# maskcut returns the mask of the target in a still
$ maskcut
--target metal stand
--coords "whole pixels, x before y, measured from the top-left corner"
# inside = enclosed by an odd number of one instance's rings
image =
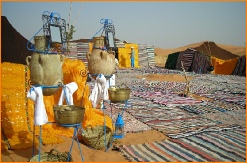
[[[38,162],[40,162],[41,149],[42,139],[42,127],[43,126],[39,125],[40,129],[39,142],[38,157]],[[35,124],[33,127],[33,148],[32,155],[34,158],[34,150],[35,142],[34,144],[35,134]]]
[[[112,103],[125,103],[124,107],[123,108],[121,113],[118,114],[124,115],[123,114],[125,109],[127,108],[128,104],[128,100],[124,101],[116,102],[111,102],[110,100],[111,112],[111,120],[112,118]],[[116,131],[114,131],[114,137],[113,138],[117,139],[121,137],[116,136]]]
[[[82,151],[80,147],[80,142],[79,144],[77,133],[78,133],[78,129],[81,128],[81,124],[62,124],[64,125],[60,125],[58,126],[67,127],[74,127],[74,133],[72,137],[72,142],[69,153],[68,154],[67,162],[71,161],[69,159],[71,155],[72,149],[74,143],[74,139],[76,139],[80,153],[80,155],[83,163],[84,161],[84,157],[83,159]]]
[[[124,101],[116,102],[111,102],[110,100],[107,100],[103,101],[103,105],[102,110],[103,108],[104,118],[105,116],[104,109],[106,109],[104,105],[104,101],[105,102],[110,102],[111,112],[111,116],[112,122],[113,128],[114,126],[112,115],[112,103],[125,103],[125,105],[123,109],[122,108],[122,113],[121,114],[123,115],[125,109],[127,108],[128,104],[128,100]],[[110,148],[112,144],[112,142],[115,140],[113,139],[117,139],[120,138],[116,136],[116,131],[114,131],[114,133],[112,141],[111,141],[109,146]],[[106,144],[106,131],[104,130],[105,138],[105,142]],[[107,147],[105,143],[106,150],[107,152],[109,148],[107,148]],[[104,122],[104,129],[105,129],[105,120]]]

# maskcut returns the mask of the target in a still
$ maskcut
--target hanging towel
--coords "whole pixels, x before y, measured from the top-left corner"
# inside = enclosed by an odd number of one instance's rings
[[[66,97],[67,106],[68,105],[73,105],[73,94],[78,88],[78,87],[77,83],[73,82],[70,83],[65,85],[64,84],[63,88],[58,104],[59,105],[63,105],[63,102]]]
[[[47,123],[48,122],[48,118],[45,107],[43,99],[43,92],[42,87],[33,87],[35,86],[31,87],[27,94],[27,97],[31,99],[31,100],[35,102],[34,115],[34,125],[42,125]]]
[[[108,99],[108,89],[106,85],[107,81],[103,74],[99,74],[96,79],[94,85],[93,89],[89,98],[89,99],[92,103],[94,108],[98,105],[101,100],[101,99],[106,100]]]
[[[109,80],[108,84],[109,82],[108,87],[108,88],[112,86],[115,86],[115,74],[113,74],[111,78],[107,80]]]

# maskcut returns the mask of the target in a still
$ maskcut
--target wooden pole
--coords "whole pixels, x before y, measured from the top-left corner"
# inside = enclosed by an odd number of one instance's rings
[[[190,92],[189,85],[190,84],[185,70],[183,64],[182,60],[181,63],[182,67],[185,77],[186,81],[186,85],[183,93],[184,93],[185,96],[186,94],[186,98],[188,96]]]

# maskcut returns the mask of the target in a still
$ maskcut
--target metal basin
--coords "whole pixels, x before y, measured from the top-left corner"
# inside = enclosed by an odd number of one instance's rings
[[[54,105],[53,107],[54,113],[54,117],[57,124],[65,125],[66,124],[77,124],[82,123],[84,117],[85,109],[85,108],[81,106],[69,105]]]

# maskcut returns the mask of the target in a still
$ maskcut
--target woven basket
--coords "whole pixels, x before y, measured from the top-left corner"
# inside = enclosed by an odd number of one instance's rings
[[[84,143],[86,145],[93,148],[99,150],[97,149],[102,149],[110,147],[111,142],[113,138],[113,134],[110,128],[106,126],[106,142],[105,139],[104,126],[99,126],[93,127],[89,126],[83,131],[82,136],[82,140]]]
[[[68,152],[59,152],[58,150],[54,149],[53,149],[49,152],[41,153],[40,156],[40,162],[67,162],[68,154]],[[36,155],[29,160],[29,162],[39,162],[39,155],[40,154]],[[72,156],[70,154],[69,162],[73,162]]]

